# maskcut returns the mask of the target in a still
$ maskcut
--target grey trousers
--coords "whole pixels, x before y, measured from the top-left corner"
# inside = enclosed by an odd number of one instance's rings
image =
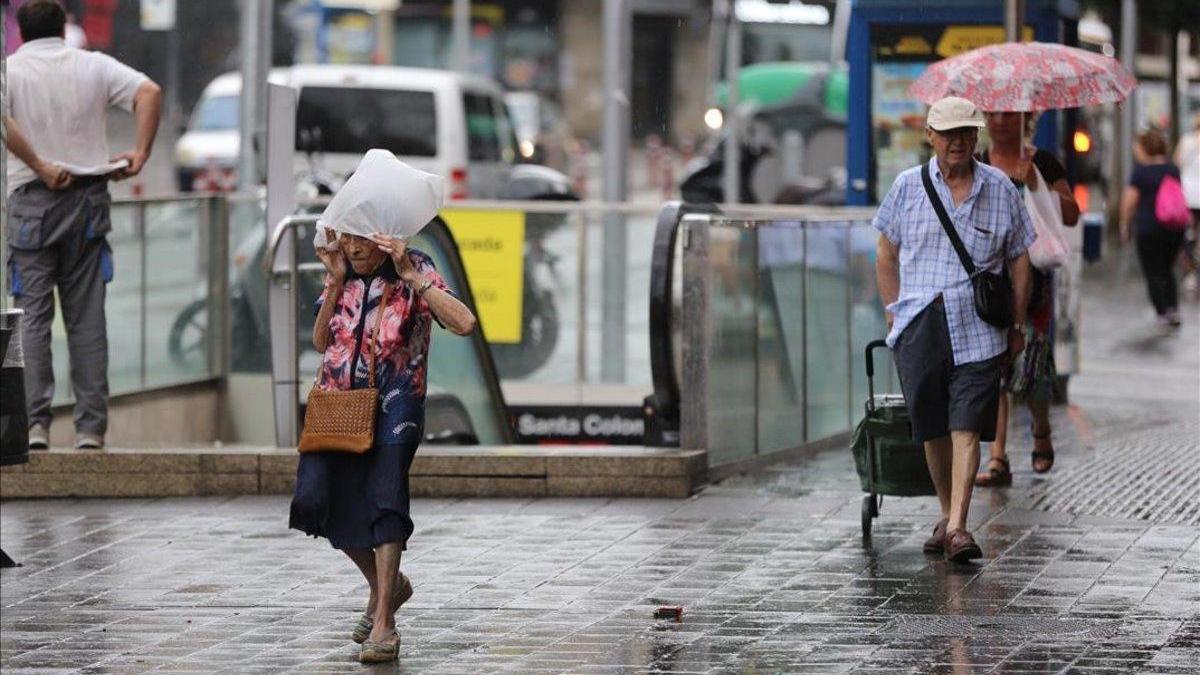
[[[50,408],[55,386],[51,349],[51,327],[54,317],[54,293],[57,289],[67,333],[71,382],[76,402],[74,414],[75,431],[103,435],[107,429],[108,389],[108,352],[105,311],[105,284],[112,276],[111,251],[105,237],[111,229],[110,200],[105,179],[82,180],[66,191],[51,191],[40,181],[21,186],[9,197],[9,269],[16,306],[25,311],[22,325],[25,361],[24,373],[30,424],[50,425]]]

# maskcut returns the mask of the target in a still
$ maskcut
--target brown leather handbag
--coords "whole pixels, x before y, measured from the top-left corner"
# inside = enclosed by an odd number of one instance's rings
[[[378,398],[378,390],[376,386],[376,348],[383,316],[390,298],[391,288],[389,283],[384,289],[369,350],[369,388],[327,391],[314,388],[309,394],[303,429],[298,447],[299,453],[326,451],[332,451],[364,454],[373,444]]]

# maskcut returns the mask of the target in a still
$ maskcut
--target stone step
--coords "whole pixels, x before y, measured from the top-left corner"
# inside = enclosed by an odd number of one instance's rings
[[[409,474],[413,497],[541,497],[554,496],[651,497],[686,498],[707,481],[707,455],[706,451],[632,446],[423,446],[418,452]],[[112,448],[101,451],[54,450],[31,453],[29,464],[0,468],[0,498],[101,497],[151,497],[268,494],[289,494],[293,491],[298,455],[291,449],[249,446],[203,446],[183,448],[126,449]]]

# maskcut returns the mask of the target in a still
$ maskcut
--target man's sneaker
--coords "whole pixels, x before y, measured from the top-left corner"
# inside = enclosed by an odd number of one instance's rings
[[[75,449],[81,449],[98,450],[104,448],[104,441],[103,437],[97,434],[83,433],[76,433]]]
[[[28,448],[31,450],[49,450],[49,445],[48,427],[40,424],[33,424],[28,431]]]

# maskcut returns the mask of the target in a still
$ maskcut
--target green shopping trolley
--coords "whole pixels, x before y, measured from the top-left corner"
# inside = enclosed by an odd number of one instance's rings
[[[862,531],[864,538],[870,537],[873,519],[878,516],[883,495],[898,496],[927,496],[936,494],[928,469],[922,444],[913,441],[910,417],[902,394],[875,394],[873,352],[877,348],[886,348],[885,340],[874,340],[865,347],[865,360],[868,388],[868,397],[865,403],[865,415],[855,429],[851,449],[863,491],[868,493],[862,500]]]

